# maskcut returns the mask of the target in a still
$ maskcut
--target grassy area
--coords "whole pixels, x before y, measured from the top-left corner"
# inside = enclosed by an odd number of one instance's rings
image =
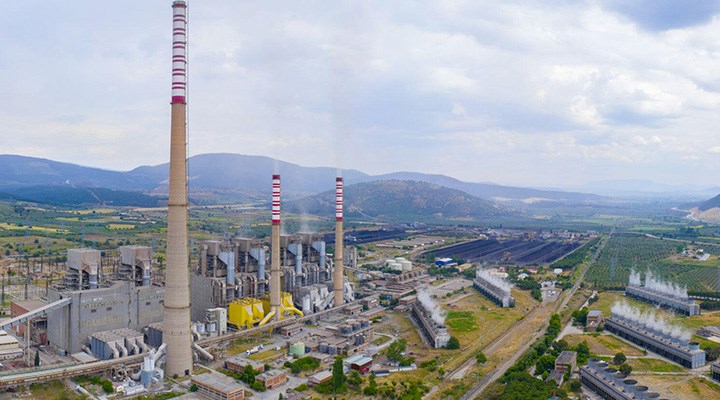
[[[687,370],[680,366],[660,359],[650,358],[635,358],[633,359],[628,359],[627,363],[633,368],[633,371],[662,372],[683,372]]]
[[[457,311],[453,311],[448,313],[446,317],[446,325],[454,331],[457,332],[469,332],[475,330],[476,327],[475,316],[472,312],[466,311],[461,312]]]
[[[391,337],[383,335],[378,335],[378,336],[374,341],[373,339],[372,344],[379,346],[391,340]]]
[[[237,339],[225,348],[225,353],[227,356],[231,356],[243,353],[247,350],[257,345],[262,344],[268,344],[268,342],[264,342],[253,338],[245,338],[241,339]]]
[[[667,398],[677,400],[703,400],[720,398],[720,385],[706,379],[694,377],[666,375],[639,375],[635,377],[641,384],[650,387],[652,391],[658,392],[662,398]]]
[[[591,353],[600,356],[614,356],[617,352],[622,352],[627,356],[642,356],[646,354],[642,350],[615,337],[607,334],[602,335],[588,334],[575,334],[566,336],[562,338],[567,341],[572,348],[582,341],[587,341]]]
[[[30,384],[30,391],[32,395],[31,399],[56,400],[70,400],[83,399],[84,397],[69,389],[59,380],[54,380],[49,382],[40,384]]]
[[[268,362],[273,360],[285,354],[286,353],[282,350],[269,349],[271,350],[266,350],[261,352],[250,355],[246,358],[253,360],[261,362]]]

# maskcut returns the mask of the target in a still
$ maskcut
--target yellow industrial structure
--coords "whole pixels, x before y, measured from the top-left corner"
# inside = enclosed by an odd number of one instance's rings
[[[256,324],[261,326],[268,322],[277,313],[271,309],[269,295],[262,298],[263,299],[247,298],[241,299],[231,302],[228,307],[228,324],[235,326],[238,329],[249,328]],[[303,316],[303,313],[294,306],[291,293],[281,292],[281,303],[279,309],[279,319],[284,319],[287,313],[293,313],[299,316]],[[268,310],[267,315],[265,310]]]

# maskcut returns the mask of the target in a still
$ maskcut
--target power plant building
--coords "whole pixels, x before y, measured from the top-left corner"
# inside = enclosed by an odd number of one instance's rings
[[[700,315],[700,306],[691,299],[684,297],[680,297],[641,286],[631,285],[626,287],[625,294],[626,296],[664,308],[676,313],[688,316]]]
[[[720,361],[716,361],[712,363],[711,368],[711,375],[713,379],[720,382]]]
[[[478,273],[473,281],[473,285],[479,292],[498,305],[504,308],[515,306],[515,300],[511,295],[510,288],[504,288],[487,279],[482,274]]]
[[[450,336],[446,327],[435,322],[419,302],[414,302],[411,306],[411,314],[419,327],[423,337],[428,341],[433,348],[442,348],[446,346],[450,338]]]
[[[48,302],[52,303],[64,299],[70,299],[69,305],[50,312],[47,317],[47,337],[52,347],[60,354],[72,354],[82,351],[89,337],[97,332],[126,328],[139,330],[148,325],[162,321],[163,317],[163,300],[166,289],[156,286],[146,286],[136,287],[133,282],[115,281],[106,286],[97,289],[79,290],[59,290],[51,287],[48,292]]]
[[[706,359],[706,352],[699,349],[699,344],[695,342],[684,342],[676,338],[654,330],[629,319],[623,318],[614,314],[605,321],[605,329],[610,332],[616,335],[664,357],[687,368],[699,368],[705,365]]]
[[[635,379],[629,379],[627,375],[619,372],[614,368],[609,367],[607,363],[597,359],[592,358],[588,360],[588,365],[580,368],[580,377],[581,383],[604,399],[615,400],[659,399],[659,394],[649,391],[648,387],[643,385],[639,385]]]

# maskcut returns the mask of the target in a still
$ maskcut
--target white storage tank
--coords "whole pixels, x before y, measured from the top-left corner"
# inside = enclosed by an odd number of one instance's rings
[[[403,271],[411,271],[412,269],[412,262],[405,260],[400,263]]]

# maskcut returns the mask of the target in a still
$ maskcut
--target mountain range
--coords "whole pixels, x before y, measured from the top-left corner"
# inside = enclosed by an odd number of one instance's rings
[[[270,175],[278,170],[282,174],[284,196],[289,199],[295,199],[319,193],[334,187],[334,179],[338,170],[328,167],[305,167],[262,156],[219,153],[198,155],[189,158],[188,167],[190,195],[209,191],[223,195],[234,194],[242,198],[263,196],[270,191]],[[101,187],[118,190],[128,190],[161,195],[167,192],[168,163],[152,166],[141,166],[129,171],[112,171],[43,159],[14,155],[0,155],[0,189],[30,186],[48,186]],[[408,172],[398,172],[382,175],[371,175],[355,170],[342,170],[346,185],[383,180],[410,180],[430,183],[461,191],[483,199],[503,202],[510,201],[529,202],[540,201],[579,202],[601,200],[601,196],[590,194],[506,186],[489,183],[474,183],[461,181],[447,176]]]

